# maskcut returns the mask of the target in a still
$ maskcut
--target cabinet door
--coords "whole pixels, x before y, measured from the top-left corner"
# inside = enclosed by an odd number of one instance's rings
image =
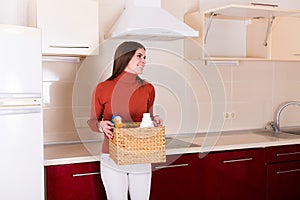
[[[42,31],[42,50],[43,54],[47,54],[88,55],[92,53],[96,48],[98,44],[98,36],[99,32],[98,27],[98,0],[37,0],[37,25]]]
[[[265,158],[264,149],[257,149],[255,150],[248,150],[234,151],[214,153],[208,154],[204,159],[205,164],[204,175],[205,187],[204,199],[217,200],[249,200],[263,200],[265,197],[265,166],[264,162]]]
[[[92,163],[69,164],[65,165],[51,166],[46,166],[47,191],[47,199],[50,200],[98,200],[102,200],[106,199],[105,191],[100,177],[100,173],[99,162],[90,162]]]
[[[266,162],[269,163],[281,162],[290,161],[296,161],[300,160],[300,145],[298,144],[294,145],[287,145],[279,146],[267,147],[266,150]]]
[[[267,200],[284,200],[282,199],[291,200],[298,200],[300,197],[300,161],[292,161],[294,162],[289,162],[276,164],[272,164],[267,166],[267,188],[266,186],[267,194]]]
[[[272,39],[271,48],[272,46],[271,55],[272,59],[277,60],[300,60],[300,37],[299,39],[300,31],[300,18],[296,17],[278,17],[275,21],[272,31]]]
[[[257,0],[257,2],[263,2],[268,3],[270,2],[274,4],[277,4],[279,8],[288,9],[293,9],[295,10],[300,9],[300,1],[290,0],[266,0],[260,1],[262,0]]]
[[[204,186],[202,180],[203,176],[201,175],[203,166],[198,154],[187,154],[183,155],[179,155],[167,156],[167,162],[162,164],[157,164],[153,165],[153,170],[151,191],[150,200],[164,200],[168,199],[177,200],[187,199],[190,200],[197,199],[201,199],[202,190]]]
[[[239,1],[233,0],[223,0],[219,1],[203,0],[199,0],[200,2],[200,9],[207,10],[212,9],[216,7],[225,6],[231,4],[250,5],[251,5],[251,3],[271,4],[279,5],[278,6],[279,8],[286,9],[300,9],[300,1],[294,0],[237,0]]]

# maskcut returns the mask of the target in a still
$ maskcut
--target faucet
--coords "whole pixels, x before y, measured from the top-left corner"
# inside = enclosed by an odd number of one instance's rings
[[[280,124],[279,120],[280,122],[280,117],[281,113],[287,106],[292,105],[296,105],[300,106],[300,101],[290,101],[288,102],[287,102],[280,106],[277,111],[275,121],[271,122],[270,124],[273,129],[275,132],[279,132],[280,130]]]

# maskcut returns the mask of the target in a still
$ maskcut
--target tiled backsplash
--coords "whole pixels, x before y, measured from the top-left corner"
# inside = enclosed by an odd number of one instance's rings
[[[278,62],[256,61],[246,61],[237,66],[217,67],[224,85],[226,112],[235,114],[234,119],[224,119],[224,126],[223,130],[229,130],[261,128],[269,121],[273,120],[276,107],[282,102],[290,100],[300,100],[300,79],[297,75],[300,73],[299,62]],[[86,122],[89,118],[90,104],[91,97],[86,97],[86,105],[79,108],[73,108],[73,87],[76,77],[76,73],[79,69],[82,63],[43,62],[43,69],[44,125],[45,143],[60,141],[87,140],[101,139],[102,135],[90,131]],[[155,110],[164,118],[167,128],[167,133],[189,132],[192,123],[199,122],[195,131],[207,131],[211,125],[212,121],[212,115],[223,115],[222,111],[217,111],[213,110],[215,101],[213,100],[204,77],[196,76],[194,72],[184,65],[177,66],[178,61],[174,60],[172,65],[184,79],[183,83],[179,76],[174,76],[167,82],[163,84],[158,81],[154,81],[157,93]],[[300,108],[291,106],[286,109],[282,114],[281,119],[281,125],[300,125]],[[158,76],[155,71],[155,67],[149,66],[145,72],[146,79],[151,82],[155,79],[150,77]],[[161,71],[160,77],[170,77],[170,73],[166,74],[168,72]],[[182,88],[175,90],[170,82],[170,80]],[[197,112],[198,119],[192,119],[193,116],[192,112]],[[193,104],[193,97],[198,101]],[[183,114],[187,111],[190,115]],[[193,107],[196,105],[198,110]],[[182,117],[188,118],[183,120]],[[189,76],[189,80],[185,79]]]
[[[65,141],[94,140],[103,138],[97,133],[93,133],[88,127],[87,121],[89,117],[86,113],[80,119],[74,119],[74,111],[72,99],[73,99],[73,90],[74,82],[76,79],[76,74],[78,70],[81,63],[71,62],[43,62],[43,102],[44,110],[43,108],[44,120],[44,139],[45,143],[49,143]],[[85,112],[88,113],[90,112],[88,111]]]

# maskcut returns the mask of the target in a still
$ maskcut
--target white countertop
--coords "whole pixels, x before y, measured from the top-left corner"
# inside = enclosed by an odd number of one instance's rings
[[[296,144],[300,144],[300,135],[296,135],[285,133],[273,134],[269,132],[261,130],[245,130],[241,131],[231,131],[219,134],[215,133],[201,134],[189,134],[173,135],[172,137],[180,141],[196,144],[197,145],[188,145],[184,147],[178,147],[178,142],[172,142],[172,139],[169,139],[169,142],[166,147],[166,154],[169,155],[205,152],[218,151],[253,148],[262,148],[270,146],[274,146]],[[45,145],[44,152],[44,166],[66,164],[81,163],[86,162],[99,161],[99,157],[101,152],[101,142],[87,142],[89,143],[71,144]]]

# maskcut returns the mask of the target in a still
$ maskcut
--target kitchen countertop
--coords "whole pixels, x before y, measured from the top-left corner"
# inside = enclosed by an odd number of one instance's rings
[[[282,132],[275,134],[269,131],[257,129],[255,130],[251,130],[231,131],[219,133],[210,133],[204,134],[200,133],[196,134],[189,134],[167,135],[166,155],[170,155],[192,153],[202,153],[216,151],[243,149],[252,148],[262,148],[270,146],[274,146],[296,144],[300,144],[300,135],[296,135]],[[86,162],[99,161],[99,157],[101,152],[101,141],[96,142],[91,142],[72,144],[67,144],[45,145],[44,148],[44,166],[66,164],[81,163]]]

